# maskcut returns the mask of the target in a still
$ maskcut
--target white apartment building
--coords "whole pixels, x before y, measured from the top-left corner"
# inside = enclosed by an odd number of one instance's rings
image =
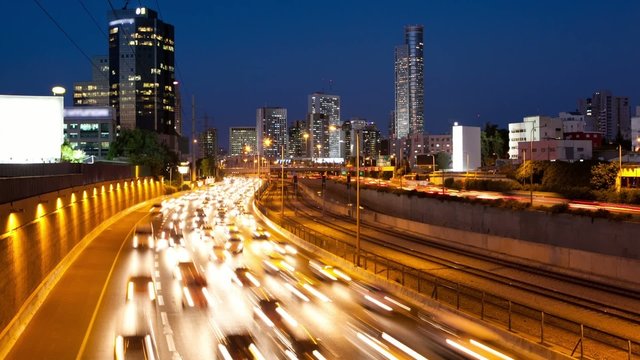
[[[530,116],[523,118],[523,122],[517,123],[511,123],[508,125],[509,133],[509,159],[515,160],[519,159],[519,143],[524,142],[539,141],[543,139],[563,139],[563,121],[559,118],[553,118],[546,116]]]

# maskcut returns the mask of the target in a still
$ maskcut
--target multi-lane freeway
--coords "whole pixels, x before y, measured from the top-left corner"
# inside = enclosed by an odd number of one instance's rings
[[[62,357],[89,359],[133,358],[156,359],[321,359],[347,358],[362,359],[407,359],[510,358],[475,340],[457,337],[455,330],[433,322],[413,305],[353,277],[344,270],[322,263],[311,254],[297,248],[280,234],[265,227],[250,212],[250,201],[258,180],[236,178],[153,205],[148,215],[142,216],[122,242],[113,267],[106,279],[89,325],[77,324],[84,333],[80,345],[62,342],[57,346],[65,346]],[[29,348],[23,340],[20,354],[13,352],[13,358],[29,355]],[[55,344],[47,344],[49,353],[56,353]]]

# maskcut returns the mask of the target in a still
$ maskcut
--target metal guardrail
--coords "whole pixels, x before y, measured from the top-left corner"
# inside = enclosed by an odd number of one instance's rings
[[[488,321],[503,328],[537,340],[541,344],[549,344],[563,348],[573,356],[581,358],[591,357],[606,358],[640,358],[640,342],[618,336],[554,314],[512,301],[499,295],[455,282],[403,264],[380,255],[361,249],[359,267],[398,283],[419,293],[481,320]],[[270,219],[286,230],[303,240],[332,253],[352,263],[356,264],[356,247],[352,244],[305,227],[285,217],[275,216]],[[266,216],[270,213],[279,214],[280,212],[268,208],[261,200],[267,189],[264,185],[256,195],[258,209]]]

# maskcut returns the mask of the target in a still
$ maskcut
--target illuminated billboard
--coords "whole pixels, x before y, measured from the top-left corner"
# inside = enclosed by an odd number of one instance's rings
[[[46,163],[59,161],[61,153],[61,146],[64,140],[63,125],[63,96],[26,96],[0,95],[0,163]]]

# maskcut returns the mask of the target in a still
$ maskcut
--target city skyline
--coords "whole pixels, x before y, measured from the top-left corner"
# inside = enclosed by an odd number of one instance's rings
[[[289,121],[305,119],[307,95],[318,90],[341,96],[342,118],[363,117],[375,122],[381,130],[387,128],[388,114],[394,107],[393,48],[402,41],[404,25],[424,24],[425,119],[426,131],[432,133],[448,132],[453,121],[479,126],[488,121],[503,127],[528,115],[554,115],[561,111],[576,110],[576,101],[604,88],[629,99],[632,110],[640,100],[640,88],[634,78],[634,65],[640,61],[640,50],[630,42],[640,34],[633,21],[640,5],[628,0],[614,7],[596,2],[582,2],[519,4],[496,2],[458,6],[412,2],[412,13],[408,15],[381,2],[368,2],[366,7],[357,6],[358,2],[344,4],[344,11],[331,13],[324,22],[333,26],[320,29],[310,25],[319,14],[308,13],[309,5],[275,6],[253,3],[246,8],[237,5],[221,6],[203,2],[189,8],[170,3],[142,1],[142,5],[159,11],[160,19],[175,25],[177,76],[187,103],[195,93],[198,120],[206,113],[214,117],[210,124],[225,135],[228,127],[252,124],[257,106],[280,106],[289,109]],[[70,96],[73,83],[91,78],[91,65],[36,4],[28,3],[9,3],[9,12],[26,14],[35,20],[30,28],[18,26],[17,19],[8,18],[10,33],[6,46],[11,55],[0,60],[3,81],[0,85],[0,94],[48,95],[51,86],[60,84],[67,88],[66,107],[72,104]],[[40,1],[42,5],[89,57],[108,54],[106,33],[109,3],[82,4],[60,7],[51,1]],[[282,14],[289,21],[264,27],[255,24],[255,19]],[[185,121],[185,133],[190,134],[190,121]],[[183,109],[183,117],[190,118],[190,109]],[[123,3],[111,2],[117,10]],[[11,32],[22,28],[22,36]]]

